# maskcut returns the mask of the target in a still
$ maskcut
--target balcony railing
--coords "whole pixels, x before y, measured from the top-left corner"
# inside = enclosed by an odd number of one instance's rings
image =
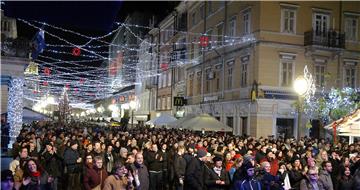
[[[322,46],[334,48],[345,48],[345,35],[344,33],[340,33],[334,30],[321,31],[315,30],[310,30],[312,31],[305,32],[304,43],[305,46],[313,45],[317,45]]]

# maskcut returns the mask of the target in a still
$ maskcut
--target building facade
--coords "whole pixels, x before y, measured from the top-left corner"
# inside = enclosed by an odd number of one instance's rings
[[[208,113],[234,129],[234,134],[245,134],[258,137],[271,135],[288,137],[297,136],[297,113],[293,105],[297,98],[292,88],[292,84],[296,77],[302,75],[306,65],[316,81],[317,91],[323,89],[328,90],[332,87],[348,87],[359,88],[360,84],[359,63],[360,58],[359,27],[359,19],[360,7],[357,3],[351,2],[241,2],[232,2],[187,2],[188,16],[188,52],[189,60],[186,72],[186,94],[188,101],[186,108],[186,113]],[[301,126],[300,136],[317,133],[315,126],[310,131]],[[198,43],[203,36],[208,37],[208,44],[205,46]],[[251,99],[251,89],[256,89],[256,99]]]

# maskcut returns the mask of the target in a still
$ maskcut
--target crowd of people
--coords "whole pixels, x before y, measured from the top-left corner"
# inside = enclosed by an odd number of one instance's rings
[[[125,189],[150,190],[204,190],[283,190],[293,189],[298,190],[360,190],[360,142],[349,144],[341,141],[334,144],[327,139],[315,139],[306,137],[296,140],[292,138],[283,138],[238,136],[215,132],[201,133],[185,130],[157,128],[136,127],[124,130],[116,127],[100,127],[87,123],[74,123],[67,127],[61,127],[54,123],[48,123],[42,126],[35,124],[24,126],[12,149],[13,160],[9,166],[9,170],[1,170],[1,190],[35,190],[44,189],[55,190],[59,189],[78,190],[121,190]]]

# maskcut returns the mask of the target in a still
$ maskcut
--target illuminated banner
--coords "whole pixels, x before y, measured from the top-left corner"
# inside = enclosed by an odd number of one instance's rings
[[[25,70],[24,74],[29,75],[38,75],[38,67],[37,63],[33,62],[30,62],[26,69]]]

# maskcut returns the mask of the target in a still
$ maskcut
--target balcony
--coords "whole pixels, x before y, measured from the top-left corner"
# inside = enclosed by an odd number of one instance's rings
[[[307,46],[315,45],[320,46],[332,48],[340,48],[344,49],[345,47],[345,35],[344,33],[340,33],[334,30],[319,31],[317,30],[312,30],[304,33],[304,45]]]

